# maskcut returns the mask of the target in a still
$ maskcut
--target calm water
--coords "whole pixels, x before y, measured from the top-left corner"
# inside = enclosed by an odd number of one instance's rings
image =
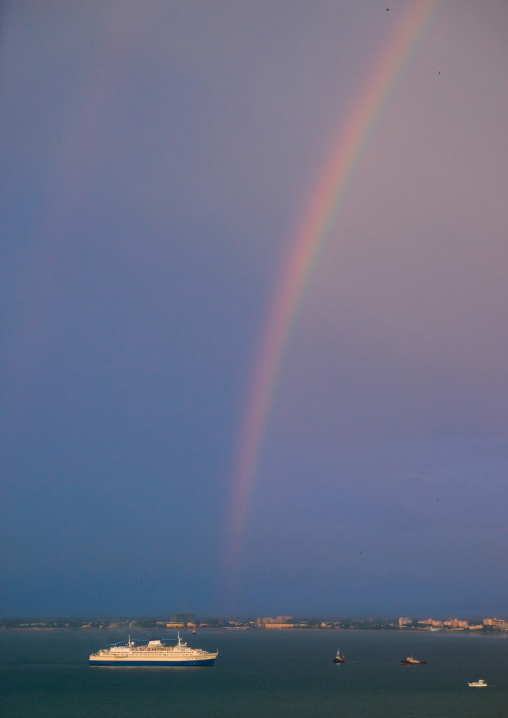
[[[297,631],[288,633],[252,631],[208,632],[186,637],[192,647],[219,648],[220,654],[213,668],[88,667],[89,652],[126,637],[125,632],[83,631],[0,632],[0,709],[2,718],[88,718],[94,716],[112,718],[189,718],[285,717],[398,718],[428,718],[506,718],[508,714],[508,637],[436,633]],[[411,654],[428,661],[428,666],[404,667],[399,661]],[[466,682],[483,678],[489,683],[488,689],[470,689]],[[335,665],[331,661],[338,647],[346,654],[347,664]],[[132,631],[132,637],[154,638],[150,633]],[[159,637],[175,635],[158,632]]]

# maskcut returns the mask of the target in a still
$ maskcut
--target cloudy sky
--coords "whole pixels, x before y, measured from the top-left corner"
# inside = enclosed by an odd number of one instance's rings
[[[0,16],[1,288],[1,615],[149,615],[191,610],[199,615],[494,615],[508,612],[508,381],[508,201],[508,44],[508,4],[503,0],[212,0],[5,1]],[[267,332],[307,208],[336,144],[404,27],[421,9],[423,14],[382,95],[299,296],[265,407],[243,507],[235,505],[238,460]]]

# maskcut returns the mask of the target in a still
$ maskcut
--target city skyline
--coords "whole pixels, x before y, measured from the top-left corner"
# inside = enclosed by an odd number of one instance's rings
[[[318,629],[349,630],[387,630],[452,631],[478,631],[489,632],[508,631],[508,618],[470,616],[466,619],[450,616],[437,618],[403,617],[330,616],[263,616],[227,617],[207,616],[197,617],[193,613],[152,617],[128,616],[106,617],[88,616],[46,617],[0,618],[0,628],[9,629],[27,629],[80,628],[84,629],[95,628],[115,629],[120,627],[195,630],[231,628],[248,628],[274,630]]]

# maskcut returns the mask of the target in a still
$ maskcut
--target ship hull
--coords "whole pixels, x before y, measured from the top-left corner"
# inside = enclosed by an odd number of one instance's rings
[[[213,666],[216,657],[208,659],[176,660],[138,660],[122,659],[118,660],[106,659],[90,660],[88,665],[103,666],[179,666]]]

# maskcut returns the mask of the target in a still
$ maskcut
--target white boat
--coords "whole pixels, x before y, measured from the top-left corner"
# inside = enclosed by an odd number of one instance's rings
[[[472,682],[468,682],[468,686],[471,687],[487,687],[487,684],[484,679],[479,679],[478,681]]]
[[[168,645],[159,640],[151,640],[147,644],[137,645],[129,638],[126,645],[116,644],[89,656],[89,665],[110,666],[212,666],[218,654],[218,649],[214,654],[201,649],[196,649],[188,647],[187,643],[183,642],[178,634],[177,645]]]

